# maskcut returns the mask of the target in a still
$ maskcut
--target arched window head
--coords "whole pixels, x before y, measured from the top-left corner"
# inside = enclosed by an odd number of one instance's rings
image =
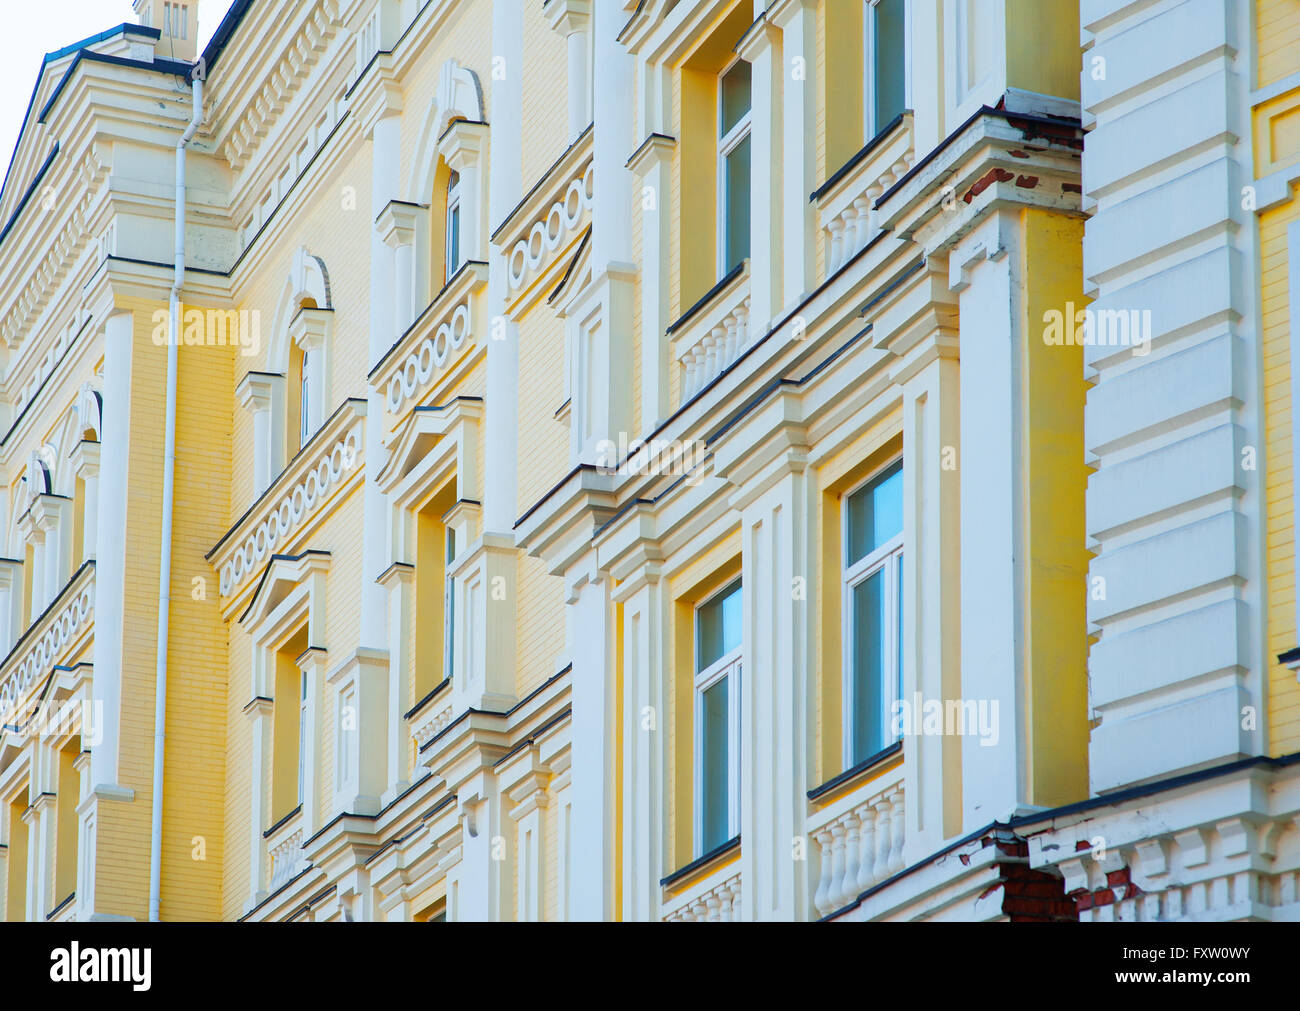
[[[461,228],[461,181],[459,173],[452,170],[448,181],[445,220],[445,281],[449,281],[455,275],[461,264],[460,240]]]

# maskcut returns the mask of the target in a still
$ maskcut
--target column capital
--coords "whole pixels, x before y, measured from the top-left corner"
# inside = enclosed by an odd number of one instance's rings
[[[592,0],[545,0],[544,13],[551,28],[566,36],[586,32],[590,28],[592,13]]]
[[[772,46],[780,42],[780,31],[772,21],[768,13],[764,13],[752,25],[737,45],[735,51],[743,60],[751,64],[769,52]]]
[[[427,205],[392,199],[376,217],[376,228],[382,240],[391,248],[413,245],[420,219],[428,210]]]
[[[333,309],[300,308],[290,324],[289,335],[294,344],[305,351],[315,351],[323,348],[333,316]]]
[[[677,147],[677,139],[664,134],[652,133],[641,143],[626,163],[626,167],[640,178],[644,179],[650,172],[669,163]]]
[[[74,471],[77,477],[83,480],[93,479],[99,476],[101,442],[89,440],[82,440],[73,447],[71,458]]]
[[[778,28],[784,30],[796,16],[802,13],[814,13],[819,4],[820,0],[773,0],[765,13],[769,22]]]
[[[249,371],[235,388],[239,404],[244,410],[254,413],[270,410],[273,406],[275,397],[282,392],[286,379],[284,374]]]
[[[489,135],[489,129],[486,123],[461,119],[452,121],[439,139],[437,147],[439,153],[451,168],[459,173],[463,173],[478,164],[485,144]]]

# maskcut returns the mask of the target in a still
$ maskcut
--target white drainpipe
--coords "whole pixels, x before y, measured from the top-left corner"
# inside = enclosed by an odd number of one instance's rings
[[[203,121],[202,81],[196,77],[192,82],[193,114],[176,148],[176,192],[174,281],[170,292],[165,435],[157,646],[155,723],[151,823],[149,896],[149,920],[160,920],[160,907],[167,674],[173,516],[176,426],[181,294],[185,277],[186,191],[186,149]]]

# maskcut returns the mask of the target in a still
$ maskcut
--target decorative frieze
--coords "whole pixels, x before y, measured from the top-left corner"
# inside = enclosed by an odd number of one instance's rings
[[[220,592],[223,597],[233,595],[273,554],[282,553],[291,538],[349,483],[360,472],[364,449],[365,401],[350,400],[325,424],[301,458],[288,468],[247,514],[207,556],[220,573]]]
[[[67,653],[70,647],[84,635],[92,621],[95,595],[94,566],[89,564],[64,591],[60,598],[40,622],[30,630],[25,640],[0,669],[0,721],[9,722],[15,707],[24,694],[42,679]]]

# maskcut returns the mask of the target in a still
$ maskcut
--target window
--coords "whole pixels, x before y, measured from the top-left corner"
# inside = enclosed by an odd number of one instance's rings
[[[718,244],[719,273],[723,277],[740,264],[750,254],[751,88],[751,66],[743,60],[736,60],[719,76],[719,92],[718,205],[719,209]]]
[[[309,753],[306,739],[308,723],[308,707],[309,677],[307,672],[303,671],[301,675],[301,686],[299,702],[299,708],[297,756],[298,760],[297,801],[300,806],[305,798],[305,768]]]
[[[699,854],[708,853],[737,835],[739,825],[741,652],[743,591],[738,580],[696,609],[695,645],[696,797],[696,843]]]
[[[844,600],[846,659],[846,763],[851,768],[885,749],[896,740],[892,708],[901,694],[902,668],[902,601],[903,513],[902,496],[903,466],[901,460],[847,496],[844,517],[846,550],[844,580]]]
[[[868,57],[865,107],[867,112],[866,135],[869,139],[885,128],[904,111],[906,104],[906,23],[905,0],[867,0],[866,23],[866,50]]]
[[[306,446],[313,433],[311,396],[310,398],[311,371],[314,366],[314,352],[305,349],[302,353],[300,383],[299,418],[299,448]]]
[[[448,183],[445,226],[445,280],[450,281],[460,267],[460,225],[461,201],[460,174],[452,170]]]
[[[452,573],[453,563],[456,557],[455,530],[448,526],[445,530],[445,548],[444,617],[444,641],[445,645],[444,668],[444,677],[448,679],[452,677],[454,669],[455,587]]]

